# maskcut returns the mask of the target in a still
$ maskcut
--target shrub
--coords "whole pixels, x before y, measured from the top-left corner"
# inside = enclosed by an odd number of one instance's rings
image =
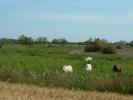
[[[117,46],[118,46],[118,49],[120,49],[123,47],[127,47],[127,42],[122,40],[121,40],[118,42],[113,43]],[[121,48],[119,48],[119,47],[120,47]]]
[[[0,48],[2,48],[2,44],[0,44]]]
[[[95,39],[93,40],[95,41],[89,40],[87,45],[84,50],[84,51],[89,52],[98,52],[102,50],[104,46],[104,43],[102,42],[103,41],[98,38],[97,38]]]
[[[1,49],[4,43],[2,39],[0,39],[0,47]]]
[[[84,49],[85,52],[101,52],[105,54],[112,54],[116,53],[116,47],[107,41],[108,40],[102,39],[100,40],[99,38],[95,38],[94,40],[91,39],[86,42],[87,44],[85,48]]]
[[[116,52],[116,47],[114,45],[108,44],[107,46],[103,48],[102,53],[105,54],[115,54]]]
[[[95,50],[94,51],[94,46],[92,45],[87,45],[84,49],[85,52],[94,52]]]
[[[122,49],[122,46],[120,45],[116,45],[117,50],[118,49]]]
[[[128,43],[129,46],[133,46],[133,41],[129,42],[131,43]]]

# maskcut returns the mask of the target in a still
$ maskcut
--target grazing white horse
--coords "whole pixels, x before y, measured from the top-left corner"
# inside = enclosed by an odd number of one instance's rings
[[[92,65],[90,64],[86,64],[85,67],[86,70],[88,71],[92,71]]]
[[[87,62],[89,61],[92,61],[92,57],[87,57],[83,60]]]
[[[63,66],[63,71],[66,73],[72,73],[73,71],[73,67],[70,65],[63,65],[62,68]]]

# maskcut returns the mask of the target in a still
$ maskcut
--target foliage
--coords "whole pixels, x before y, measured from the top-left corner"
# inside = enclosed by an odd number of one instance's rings
[[[19,46],[9,47],[4,46],[4,48],[0,50],[0,80],[5,81],[16,83],[37,84],[35,85],[41,86],[60,87],[72,89],[92,90],[105,91],[112,91],[122,93],[128,93],[133,94],[133,77],[132,79],[133,73],[132,74],[133,66],[132,68],[133,62],[133,57],[113,55],[109,55],[90,53],[88,55],[94,58],[92,65],[93,65],[92,72],[89,73],[84,70],[84,63],[83,65],[84,54],[76,55],[73,54],[69,54],[70,51],[77,50],[81,50],[85,47],[81,46],[68,46],[64,47],[56,46],[49,48],[43,49],[40,47],[33,48],[29,48],[25,49],[23,46]],[[74,72],[70,74],[64,74],[60,68],[61,64],[69,64],[73,66]],[[122,65],[122,69],[123,69],[121,73],[113,73],[112,68],[112,66],[117,63],[118,63]]]
[[[39,44],[43,44],[44,46],[45,48],[47,43],[48,43],[47,38],[48,37],[38,37],[35,41],[35,43]]]
[[[21,35],[18,40],[20,44],[27,46],[26,47],[30,46],[28,47],[32,46],[33,42],[33,39],[30,37],[24,36],[26,35]]]
[[[63,46],[69,42],[65,39],[63,38],[59,38],[61,39],[53,39],[52,42],[54,44],[61,44]]]
[[[4,39],[2,37],[0,40],[0,47],[1,49],[4,44]]]
[[[129,41],[129,46],[133,46],[133,41],[131,41],[130,43]]]
[[[114,46],[113,46],[109,43],[108,42],[108,41],[104,39],[100,40],[99,38],[95,38],[94,40],[90,39],[86,42],[87,44],[87,45],[84,50],[84,51],[89,52],[99,52],[108,53],[106,54],[111,53],[116,53],[116,50]]]
[[[121,49],[125,47],[127,47],[127,42],[122,40],[121,40],[118,42],[113,43],[116,45],[117,49]]]
[[[120,45],[116,45],[117,50],[118,49],[122,49],[123,47]]]
[[[45,44],[49,41],[47,41],[47,37],[38,37],[35,42],[36,43],[41,44]]]
[[[114,45],[110,44],[109,44],[103,48],[102,53],[107,54],[115,54],[116,52],[116,47]]]
[[[91,37],[89,40],[85,41],[86,46],[87,45],[92,43],[93,39]]]
[[[15,39],[5,38],[1,38],[0,40],[0,44],[17,44],[17,40]]]
[[[74,44],[81,45],[85,45],[85,42],[78,42]]]
[[[85,47],[85,51],[88,52],[97,52],[102,50],[103,46],[99,38],[96,38],[94,41],[91,39],[86,42],[88,43],[87,46]]]

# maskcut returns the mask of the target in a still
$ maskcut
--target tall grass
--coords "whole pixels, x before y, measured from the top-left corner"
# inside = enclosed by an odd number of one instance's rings
[[[13,47],[7,47],[0,49],[0,80],[16,83],[36,84],[36,85],[40,86],[59,87],[63,87],[71,89],[92,90],[107,91],[111,91],[123,93],[128,93],[133,94],[133,66],[132,68],[133,62],[133,57],[113,55],[108,55],[96,54],[90,53],[85,55],[87,55],[92,56],[94,60],[92,61],[93,69],[90,73],[85,71],[84,68],[83,57],[84,59],[84,55],[82,52],[80,55],[70,54],[69,52],[76,49],[80,50],[84,48],[83,47],[71,46],[61,47],[55,46],[57,47],[41,48],[39,47],[35,48]],[[74,72],[70,74],[67,74],[63,73],[60,67],[63,64],[69,64],[73,66]],[[116,73],[112,72],[112,66],[118,63],[122,65],[122,72],[120,73]]]

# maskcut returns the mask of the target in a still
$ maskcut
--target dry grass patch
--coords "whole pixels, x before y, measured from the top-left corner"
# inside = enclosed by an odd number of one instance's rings
[[[115,93],[111,93],[103,92],[105,93],[100,92],[92,91],[94,92],[88,91],[89,92],[79,91],[69,90],[56,88],[52,89],[54,88],[42,88],[35,86],[31,86],[19,84],[11,84],[3,82],[0,82],[0,100],[133,100],[133,96],[129,95],[123,95]]]
[[[127,48],[123,48],[125,49],[119,49],[117,53],[119,55],[120,55],[133,56],[133,49]]]
[[[82,51],[84,50],[73,50],[68,53],[71,54],[79,55],[84,52]]]

